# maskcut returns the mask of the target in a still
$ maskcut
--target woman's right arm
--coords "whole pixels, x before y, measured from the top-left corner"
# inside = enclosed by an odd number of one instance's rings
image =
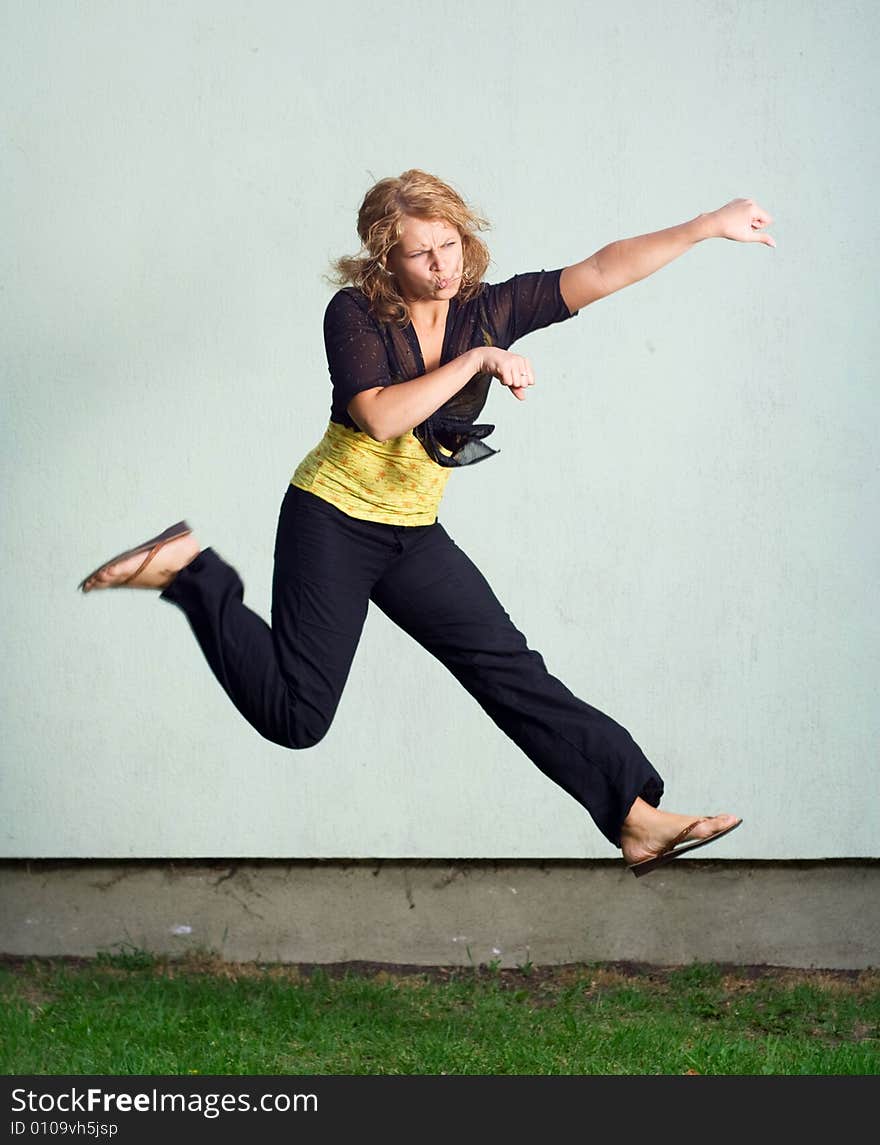
[[[516,398],[524,401],[526,387],[535,384],[530,362],[522,356],[497,347],[478,347],[467,351],[444,366],[409,381],[371,388],[358,393],[348,404],[347,409],[353,421],[372,438],[381,442],[404,435],[423,422],[463,387],[477,373],[488,373],[510,388]]]

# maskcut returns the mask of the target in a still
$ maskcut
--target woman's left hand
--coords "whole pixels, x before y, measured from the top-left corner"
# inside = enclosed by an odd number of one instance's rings
[[[751,198],[739,198],[710,213],[714,236],[742,242],[760,242],[772,247],[776,247],[776,242],[769,234],[763,233],[762,228],[773,222],[772,216]]]

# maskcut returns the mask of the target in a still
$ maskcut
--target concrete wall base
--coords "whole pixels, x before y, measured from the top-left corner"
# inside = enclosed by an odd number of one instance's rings
[[[546,965],[579,962],[629,961],[679,966],[695,961],[861,970],[880,965],[880,862],[857,860],[812,862],[680,861],[638,881],[618,863],[598,861],[388,860],[364,861],[190,860],[80,861],[22,860],[0,862],[0,952],[13,955],[92,955],[135,948],[174,956],[196,949],[213,952],[225,960],[294,963],[381,962],[421,965]]]

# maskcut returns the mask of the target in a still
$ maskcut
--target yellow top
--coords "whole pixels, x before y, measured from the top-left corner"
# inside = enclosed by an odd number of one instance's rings
[[[322,439],[301,461],[291,480],[291,484],[319,496],[352,517],[395,525],[422,525],[434,523],[451,469],[439,465],[430,458],[412,432],[384,442],[378,442],[362,431],[351,429],[331,421]]]

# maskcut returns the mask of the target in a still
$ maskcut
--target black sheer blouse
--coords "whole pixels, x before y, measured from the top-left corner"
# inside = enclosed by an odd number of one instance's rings
[[[367,298],[355,287],[338,290],[326,308],[324,320],[325,346],[333,390],[330,420],[354,430],[358,428],[346,410],[353,397],[364,390],[411,380],[426,373],[417,337],[411,324],[381,323],[370,315]],[[499,284],[482,284],[480,291],[469,300],[450,299],[440,361],[441,367],[473,347],[494,346],[506,349],[526,334],[573,317],[563,301],[559,285],[561,270],[524,273]],[[485,404],[493,376],[478,373],[426,420],[412,430],[430,457],[442,467],[458,467],[475,463],[497,453],[482,441],[495,427],[489,424],[473,424]],[[440,451],[441,445],[451,456]]]

